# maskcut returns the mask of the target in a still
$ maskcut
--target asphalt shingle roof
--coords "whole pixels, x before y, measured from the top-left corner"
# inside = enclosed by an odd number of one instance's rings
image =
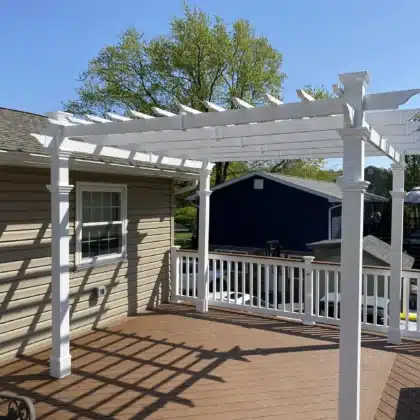
[[[231,180],[212,188],[212,191],[216,191],[247,179],[255,177],[259,177],[271,180],[293,188],[296,188],[307,192],[313,194],[321,196],[333,202],[341,202],[342,198],[342,192],[339,186],[334,182],[322,181],[292,176],[288,176],[274,173],[261,172],[245,174],[244,176]],[[370,202],[388,202],[387,198],[375,194],[365,193],[365,201]],[[192,199],[196,196],[190,196],[189,199]]]
[[[269,176],[283,182],[283,183],[287,184],[304,189],[310,190],[316,193],[334,198],[341,202],[342,199],[342,191],[338,184],[334,182],[322,181],[291,176],[287,176],[278,174],[274,174],[270,173]],[[383,202],[388,200],[384,197],[368,193],[365,193],[365,201],[374,201]]]
[[[9,151],[29,153],[34,153],[47,155],[44,147],[30,133],[41,133],[41,130],[48,124],[46,116],[15,110],[4,108],[0,108],[0,149]],[[146,162],[139,162],[134,164],[129,162],[125,159],[117,158],[111,158],[103,156],[88,155],[80,153],[72,153],[72,158],[90,161],[99,161],[107,163],[112,163],[135,166],[155,168],[157,166]]]

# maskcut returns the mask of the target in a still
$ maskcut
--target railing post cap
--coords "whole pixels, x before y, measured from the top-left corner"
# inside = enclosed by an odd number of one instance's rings
[[[311,262],[316,258],[313,256],[303,256],[303,260],[306,262]]]

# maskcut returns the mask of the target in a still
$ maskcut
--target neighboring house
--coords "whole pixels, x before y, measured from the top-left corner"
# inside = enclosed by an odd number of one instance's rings
[[[217,186],[213,188],[210,203],[210,245],[217,248],[229,246],[239,248],[265,248],[268,241],[278,240],[284,249],[294,251],[308,251],[307,243],[341,236],[341,205],[342,193],[340,187],[335,183],[267,173],[252,173]],[[383,197],[365,193],[365,210],[366,220],[376,207],[381,205],[388,200]]]
[[[166,299],[169,292],[169,252],[174,240],[174,179],[193,180],[198,179],[198,170],[177,168],[167,165],[136,162],[128,166],[127,160],[74,154],[70,159],[70,182],[74,187],[70,194],[70,297],[71,335],[75,336],[93,328],[139,312]],[[46,186],[50,183],[49,159],[44,148],[30,133],[37,133],[48,123],[45,117],[18,111],[0,108],[0,360],[51,345],[51,227],[50,194]],[[98,297],[98,291],[104,292],[104,296]]]

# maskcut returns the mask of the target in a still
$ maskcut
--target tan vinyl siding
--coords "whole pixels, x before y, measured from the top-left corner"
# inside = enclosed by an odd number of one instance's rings
[[[127,238],[127,261],[78,271],[74,270],[74,249],[75,189],[70,196],[70,276],[71,330],[73,335],[142,311],[167,299],[169,279],[169,253],[173,237],[173,214],[172,181],[167,179],[111,175],[75,172],[70,174],[70,182],[76,186],[76,182],[98,182],[127,184],[127,213],[128,217]],[[51,250],[50,195],[45,186],[49,181],[49,170],[2,167],[0,171],[0,362],[21,353],[27,353],[51,344]],[[106,296],[96,301],[93,296],[93,289],[98,286],[106,286]]]

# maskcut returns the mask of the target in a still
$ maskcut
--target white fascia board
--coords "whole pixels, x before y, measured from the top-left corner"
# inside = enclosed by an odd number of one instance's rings
[[[342,98],[334,98],[332,99],[320,100],[304,103],[299,102],[295,103],[284,104],[280,106],[274,105],[252,108],[245,108],[234,110],[227,110],[223,112],[203,113],[196,115],[183,115],[145,120],[134,120],[123,122],[116,122],[105,124],[96,124],[88,126],[80,125],[76,126],[64,127],[63,137],[84,137],[96,135],[102,135],[136,133],[143,133],[149,131],[182,130],[215,126],[223,126],[233,124],[246,124],[258,122],[266,122],[270,121],[319,117],[326,116],[343,114],[344,110]]]

